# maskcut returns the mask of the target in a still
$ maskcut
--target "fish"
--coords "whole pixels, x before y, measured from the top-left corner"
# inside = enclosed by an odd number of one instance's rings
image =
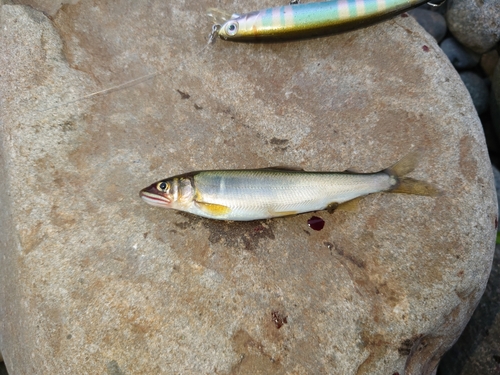
[[[332,211],[343,206],[347,208],[349,204],[366,195],[379,192],[402,193],[434,197],[440,194],[440,190],[430,183],[405,176],[414,170],[418,161],[418,153],[410,153],[391,167],[375,173],[331,172],[310,172],[299,170],[276,168],[195,171],[167,178],[154,183],[140,191],[140,197],[150,205],[182,211],[211,219],[234,221],[249,221],[267,219],[323,210]]]
[[[216,35],[225,40],[232,41],[261,41],[281,39],[294,39],[312,37],[351,30],[379,22],[418,6],[430,0],[336,0],[319,2],[293,4],[265,9],[242,14],[233,14],[230,19],[215,25],[210,36],[211,41],[215,40]]]

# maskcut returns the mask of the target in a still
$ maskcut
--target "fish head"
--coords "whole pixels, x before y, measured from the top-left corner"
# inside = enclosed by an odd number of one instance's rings
[[[147,203],[154,206],[162,207],[167,208],[171,208],[175,200],[175,184],[173,179],[167,179],[156,182],[140,191],[140,197]]]

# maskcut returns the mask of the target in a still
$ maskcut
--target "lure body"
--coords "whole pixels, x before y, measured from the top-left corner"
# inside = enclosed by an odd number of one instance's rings
[[[270,8],[239,15],[233,15],[231,19],[221,25],[218,35],[223,39],[234,41],[251,41],[271,39],[284,39],[310,37],[331,33],[340,32],[378,22],[422,4],[429,0],[336,0],[292,5]]]
[[[375,173],[368,174],[300,171],[272,169],[244,170],[221,170],[194,172],[169,178],[155,183],[140,191],[140,196],[150,205],[176,209],[212,219],[246,221],[284,216],[336,207],[340,204],[368,194],[385,191],[389,191],[425,195],[433,195],[437,191],[427,183],[398,176],[400,172],[405,174],[413,168],[413,163],[409,168],[404,158],[405,169],[398,168],[399,163],[390,169]]]

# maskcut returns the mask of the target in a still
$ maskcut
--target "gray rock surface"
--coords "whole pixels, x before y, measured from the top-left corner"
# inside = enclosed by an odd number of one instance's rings
[[[269,44],[240,44],[219,42],[205,49],[210,22],[196,0],[179,2],[82,1],[60,9],[52,21],[28,7],[3,6],[0,67],[2,109],[0,149],[0,346],[10,374],[210,374],[432,374],[441,356],[459,336],[484,290],[492,259],[497,207],[491,171],[480,122],[461,80],[435,42],[413,19],[400,17],[364,30],[314,40]],[[417,147],[423,150],[420,166],[411,176],[434,183],[444,192],[439,198],[378,194],[363,198],[359,212],[319,213],[327,223],[320,233],[307,230],[307,215],[249,223],[216,222],[147,206],[138,197],[139,189],[159,178],[194,169],[263,167],[288,164],[311,170],[379,171]],[[217,6],[230,12],[258,9],[263,3],[254,1],[219,1]],[[88,95],[112,87],[116,88],[101,95]],[[147,76],[132,86],[122,83]]]
[[[474,105],[479,115],[481,115],[488,110],[489,100],[489,92],[488,87],[484,79],[475,73],[470,71],[460,72],[460,76],[471,96]]]
[[[483,0],[479,1],[473,0],[454,0],[448,2],[448,9],[446,13],[446,18],[449,30],[462,44],[478,53],[485,53],[494,47],[500,40],[500,1],[496,0]]]
[[[411,9],[408,13],[415,18],[420,25],[439,42],[443,39],[447,31],[447,27],[445,17],[441,14],[437,12],[421,8]]]
[[[449,59],[453,65],[457,70],[470,69],[475,67],[479,62],[481,56],[467,49],[459,43],[456,39],[452,37],[448,37],[442,41],[440,46]]]

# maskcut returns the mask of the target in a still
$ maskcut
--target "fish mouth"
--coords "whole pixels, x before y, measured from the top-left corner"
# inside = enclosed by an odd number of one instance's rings
[[[171,204],[171,200],[170,198],[157,191],[151,191],[152,189],[157,190],[154,188],[148,187],[148,188],[141,190],[139,195],[145,202],[153,206],[163,207],[167,207]]]

